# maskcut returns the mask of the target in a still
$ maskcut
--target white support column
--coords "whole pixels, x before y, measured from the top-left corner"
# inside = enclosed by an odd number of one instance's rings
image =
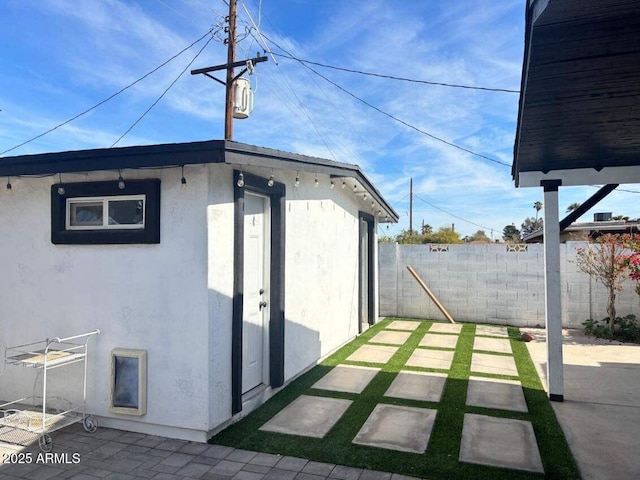
[[[546,303],[545,307],[547,346],[547,373],[549,398],[553,401],[563,401],[564,397],[561,303],[559,225],[558,196],[558,187],[561,181],[541,181],[544,191],[544,252],[545,274],[545,287]]]

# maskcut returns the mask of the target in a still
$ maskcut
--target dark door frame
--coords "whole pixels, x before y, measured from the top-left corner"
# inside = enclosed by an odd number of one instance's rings
[[[367,212],[359,211],[358,262],[359,289],[358,304],[358,332],[362,334],[362,318],[364,305],[363,302],[363,293],[366,288],[367,296],[367,321],[370,326],[375,323],[374,313],[375,299],[375,266],[374,255],[375,243],[374,239],[375,227],[375,217]],[[361,239],[365,232],[367,239],[367,278],[366,285],[362,285],[362,259],[363,255]]]
[[[269,197],[271,202],[270,281],[269,352],[269,360],[270,386],[274,388],[282,386],[284,382],[284,305],[285,293],[284,289],[285,261],[285,207],[286,189],[284,184],[276,182],[270,187],[267,179],[234,169],[233,179],[234,183],[234,267],[232,329],[232,356],[231,360],[232,414],[239,413],[242,409],[242,385],[243,301],[244,263],[244,196],[246,191]],[[238,179],[241,173],[245,182],[243,187],[238,186]]]

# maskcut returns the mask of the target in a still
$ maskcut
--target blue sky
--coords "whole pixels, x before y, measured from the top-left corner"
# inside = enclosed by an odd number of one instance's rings
[[[409,177],[414,181],[414,227],[424,221],[436,228],[453,224],[464,236],[481,229],[499,238],[505,225],[513,223],[518,227],[526,217],[535,215],[534,202],[543,200],[541,189],[515,189],[509,167],[460,150],[433,139],[425,132],[505,164],[512,164],[518,94],[443,87],[356,74],[309,65],[334,83],[330,83],[295,61],[279,56],[257,66],[256,73],[249,78],[255,91],[255,109],[249,119],[234,122],[234,139],[241,142],[360,165],[400,215],[400,224],[380,228],[379,233],[394,234],[408,226]],[[11,0],[0,2],[0,110],[0,151],[7,150],[84,111],[160,65],[211,29],[220,33],[228,8],[222,0]],[[519,90],[523,49],[524,0],[285,0],[242,0],[239,7],[238,58],[248,58],[263,50],[253,35],[247,35],[248,10],[274,53],[350,69],[419,80]],[[116,145],[121,146],[223,139],[224,87],[202,76],[191,76],[187,70],[226,63],[226,46],[215,37],[157,105]],[[4,155],[11,155],[110,147],[187,67],[208,37],[164,67],[95,110],[41,138]],[[640,217],[633,192],[614,192],[594,210]],[[597,190],[591,187],[560,189],[561,215],[569,203],[584,201]],[[592,210],[580,220],[592,221]]]

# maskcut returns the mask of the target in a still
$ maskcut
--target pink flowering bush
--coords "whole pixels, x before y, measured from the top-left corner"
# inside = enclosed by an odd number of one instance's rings
[[[601,322],[591,319],[584,322],[585,332],[596,337],[625,341],[640,342],[640,328],[634,315],[629,315],[622,318],[616,316],[615,301],[617,292],[622,290],[622,281],[627,277],[636,281],[635,291],[640,297],[640,235],[617,235],[607,234],[599,237],[588,247],[578,249],[576,262],[582,271],[592,276],[598,282],[605,286],[609,294],[607,309],[608,317]]]
[[[617,292],[622,290],[622,280],[624,279],[627,268],[625,264],[625,247],[619,235],[606,234],[597,238],[590,244],[588,248],[581,248],[577,250],[576,263],[581,270],[591,276],[598,282],[605,286],[608,292],[608,297],[607,310],[609,327],[613,328],[616,315],[615,301]]]
[[[635,291],[640,297],[640,235],[637,234],[633,235],[622,235],[623,245],[632,252],[622,256],[624,257],[621,260],[624,267],[627,270],[629,278],[636,281]]]

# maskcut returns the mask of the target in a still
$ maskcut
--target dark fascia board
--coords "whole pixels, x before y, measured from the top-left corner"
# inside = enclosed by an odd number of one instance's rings
[[[397,222],[399,217],[391,205],[386,201],[378,190],[366,176],[358,165],[333,161],[325,159],[297,154],[234,142],[226,141],[225,146],[225,163],[237,166],[246,166],[279,169],[290,169],[290,170],[329,175],[333,178],[354,178],[371,196],[381,207],[393,223]]]
[[[225,140],[213,140],[185,143],[150,145],[73,151],[5,157],[0,158],[0,177],[61,174],[66,173],[129,169],[158,168],[197,164],[222,163],[279,169],[288,169],[329,175],[335,177],[352,177],[367,190],[393,222],[397,222],[399,217],[357,165],[344,163]]]
[[[0,176],[22,176],[95,171],[179,166],[189,164],[222,163],[223,157],[224,141],[204,141],[202,142],[180,143],[83,150],[30,155],[14,156],[0,158]]]
[[[522,120],[528,79],[531,43],[532,43],[534,9],[536,12],[538,9],[536,0],[531,0],[526,3],[525,10],[525,21],[524,44],[523,61],[517,121],[514,144],[514,158],[512,164],[512,177],[515,182],[515,186],[519,187],[519,148],[521,133],[521,124]],[[548,4],[547,2],[543,2],[545,9]]]

